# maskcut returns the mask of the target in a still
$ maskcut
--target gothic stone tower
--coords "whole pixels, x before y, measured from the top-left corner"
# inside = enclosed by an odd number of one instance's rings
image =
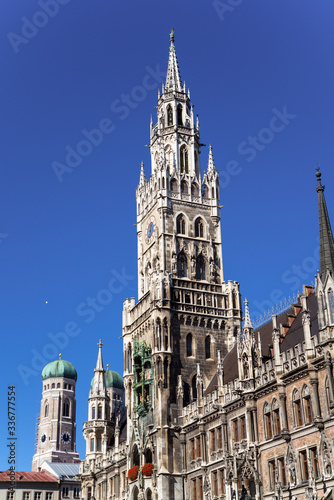
[[[78,452],[76,454],[76,411],[75,388],[77,378],[77,374],[75,369],[71,363],[61,359],[61,354],[59,359],[50,363],[44,367],[42,372],[43,388],[38,429],[38,438],[36,452],[33,458],[32,470],[37,471],[44,461],[52,462],[75,463],[80,463]]]
[[[183,405],[200,398],[216,372],[218,358],[225,355],[236,339],[241,326],[241,303],[238,282],[224,281],[223,275],[219,188],[219,179],[210,146],[207,170],[202,177],[200,165],[201,144],[198,117],[195,124],[189,90],[181,82],[174,44],[174,34],[172,30],[166,81],[158,97],[157,124],[150,127],[151,174],[149,180],[145,180],[144,167],[142,163],[139,184],[136,194],[137,209],[138,263],[138,303],[133,299],[124,301],[123,316],[123,339],[125,366],[124,376],[127,412],[127,437],[130,451],[129,466],[143,464],[149,458],[154,461],[156,473],[155,496],[159,491],[159,498],[182,499],[182,469],[180,448],[182,440],[178,427],[178,416]]]

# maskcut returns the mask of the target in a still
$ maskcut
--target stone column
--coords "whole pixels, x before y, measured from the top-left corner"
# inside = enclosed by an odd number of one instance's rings
[[[311,378],[310,382],[312,386],[314,403],[315,403],[315,409],[314,407],[315,412],[315,416],[314,414],[315,419],[321,419],[321,410],[320,406],[319,393],[318,388],[319,382],[317,378]]]
[[[254,439],[256,442],[259,441],[258,429],[257,414],[257,410],[255,407],[253,410],[252,408],[253,419],[254,437]]]
[[[282,391],[284,391],[283,387],[279,387],[279,397],[281,410],[282,422],[282,431],[287,431],[288,429],[287,413],[286,404],[286,394]]]

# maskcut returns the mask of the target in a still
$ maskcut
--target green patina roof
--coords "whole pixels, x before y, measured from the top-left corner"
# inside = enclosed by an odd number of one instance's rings
[[[42,379],[45,380],[49,378],[55,378],[62,377],[71,379],[77,381],[77,373],[73,365],[69,362],[62,359],[59,359],[49,363],[45,366],[42,372]]]
[[[114,388],[124,390],[124,386],[123,379],[117,372],[113,371],[107,369],[105,372],[104,377],[106,388]],[[93,376],[91,383],[91,387],[93,386],[94,378]]]

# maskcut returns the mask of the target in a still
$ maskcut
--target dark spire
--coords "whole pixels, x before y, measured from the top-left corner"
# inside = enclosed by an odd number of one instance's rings
[[[334,246],[333,235],[328,214],[324,193],[325,186],[321,185],[321,174],[318,166],[316,176],[318,179],[318,185],[316,189],[318,193],[319,224],[319,234],[320,256],[320,276],[323,281],[325,279],[327,268],[328,268],[334,277]]]

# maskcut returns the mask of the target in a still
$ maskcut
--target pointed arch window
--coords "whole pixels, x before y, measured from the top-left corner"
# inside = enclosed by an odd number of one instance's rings
[[[270,406],[268,402],[267,401],[264,405],[264,414],[265,432],[265,436],[268,440],[269,439],[273,437],[272,428],[271,414],[271,410]]]
[[[296,389],[293,394],[293,407],[294,425],[297,427],[303,425],[302,413],[302,409],[300,395],[299,391]]]
[[[100,421],[102,418],[102,406],[100,405],[98,405],[97,412],[97,417]]]
[[[181,193],[184,194],[188,194],[188,184],[185,180],[181,181]]]
[[[177,121],[178,125],[183,125],[182,114],[182,105],[180,104],[178,104],[177,109]]]
[[[193,355],[192,340],[192,335],[190,332],[187,336],[186,341],[186,347],[187,357],[189,357]]]
[[[150,489],[148,489],[146,495],[146,499],[148,500],[152,500],[152,493]]]
[[[95,447],[95,443],[94,438],[91,438],[90,441],[90,451],[93,452]]]
[[[138,449],[136,443],[133,448],[132,457],[132,465],[135,466],[137,465],[138,467],[140,464],[140,459]]]
[[[328,294],[328,299],[330,315],[330,323],[334,323],[334,294],[332,289],[329,289]]]
[[[96,416],[96,410],[95,406],[92,406],[92,410],[91,414],[92,416],[92,420],[95,420]]]
[[[181,213],[177,218],[177,233],[182,234],[186,234],[186,225],[184,216]]]
[[[198,237],[203,238],[204,232],[204,227],[203,220],[199,217],[198,217],[195,222],[195,237]]]
[[[170,103],[167,107],[167,120],[168,126],[172,126],[173,124],[173,111],[171,106]]]
[[[170,183],[170,188],[172,192],[177,192],[178,190],[178,184],[176,179],[172,179]]]
[[[199,196],[199,189],[197,184],[196,183],[192,183],[191,186],[191,195],[194,196]]]
[[[209,334],[205,339],[205,355],[206,359],[210,359],[211,357],[211,339]]]
[[[44,417],[48,417],[49,411],[49,406],[47,401],[45,404],[44,413]]]
[[[70,400],[66,399],[63,405],[63,416],[68,417],[69,415],[69,410],[70,404],[69,406],[69,401]]]
[[[201,254],[197,257],[196,262],[196,279],[199,280],[205,280],[206,278],[205,265],[205,261],[202,254]]]
[[[186,146],[183,145],[180,150],[180,172],[188,174],[189,173],[188,156],[188,152]]]
[[[187,259],[184,253],[182,251],[178,256],[177,261],[178,277],[181,278],[186,278],[187,276]]]
[[[312,403],[311,398],[310,391],[308,386],[304,386],[302,394],[304,411],[305,421],[305,423],[311,423],[313,422],[313,418]]]
[[[208,188],[206,184],[203,184],[202,189],[202,197],[207,198],[208,198]]]

